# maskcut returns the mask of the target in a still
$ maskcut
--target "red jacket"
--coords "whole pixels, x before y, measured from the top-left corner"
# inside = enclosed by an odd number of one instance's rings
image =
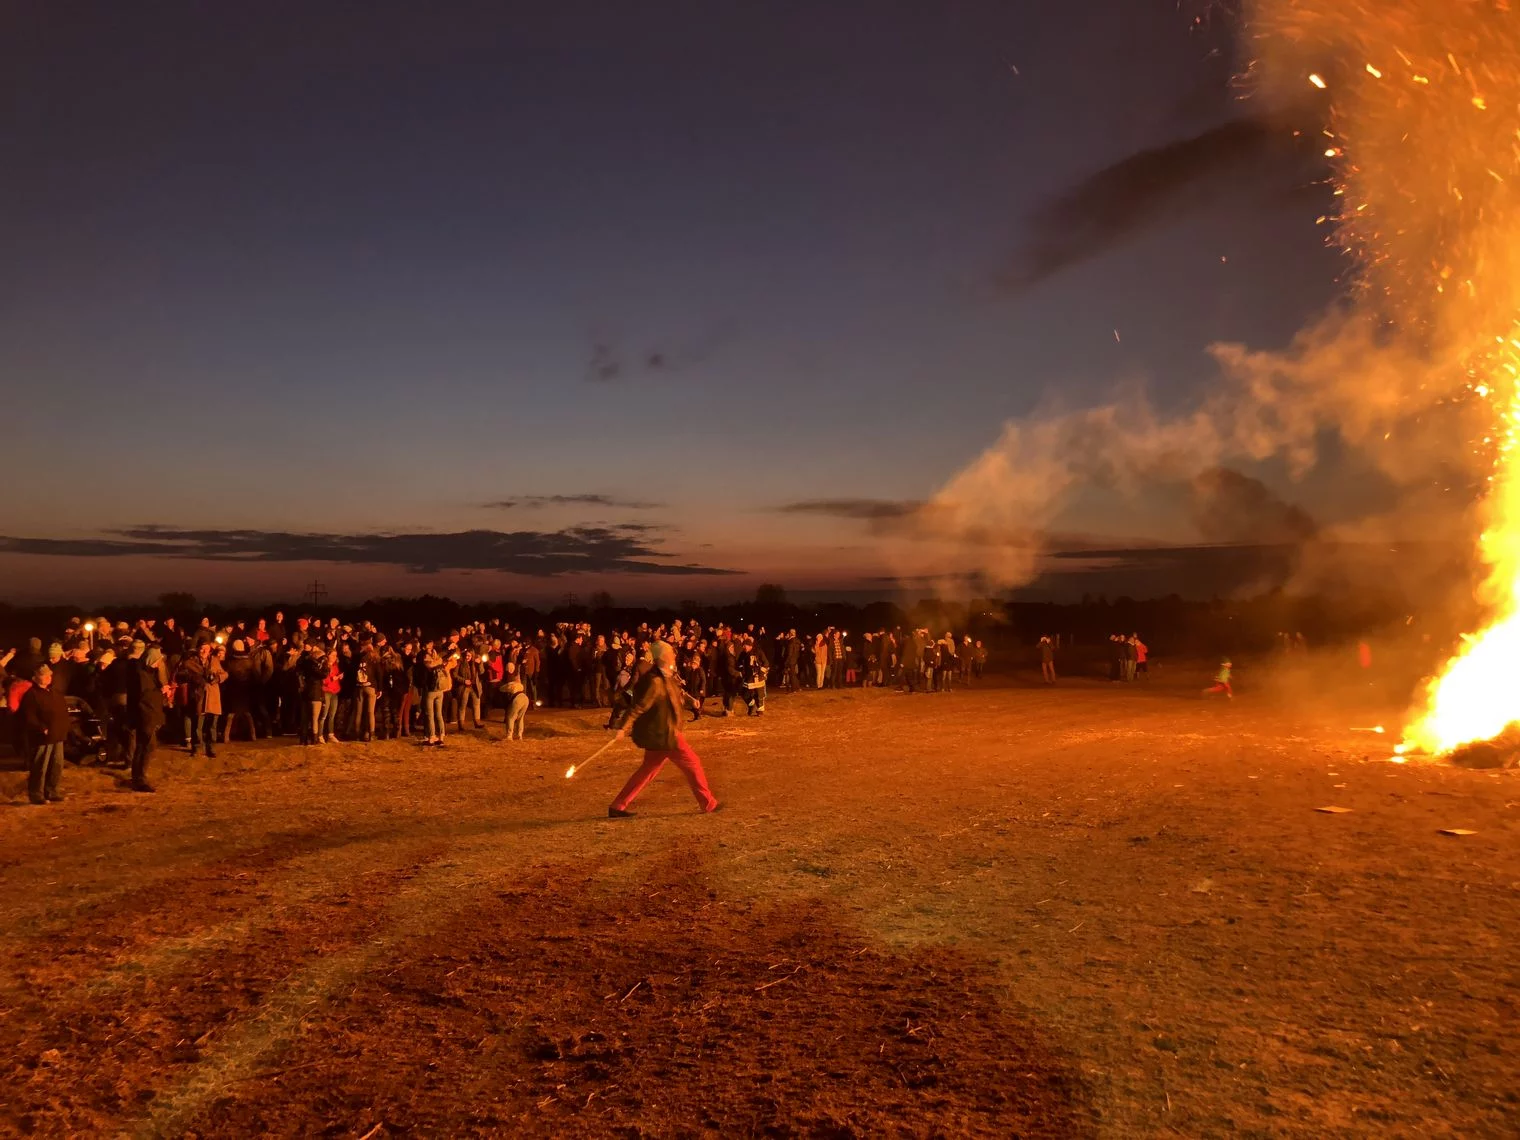
[[[26,693],[33,685],[32,681],[18,678],[12,682],[6,695],[7,706],[12,713],[18,712],[22,701]]]

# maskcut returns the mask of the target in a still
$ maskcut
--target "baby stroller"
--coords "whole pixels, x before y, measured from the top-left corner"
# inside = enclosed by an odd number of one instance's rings
[[[76,763],[104,763],[107,753],[105,727],[104,723],[92,708],[80,698],[68,697],[66,701],[69,715],[69,734],[64,746],[64,755],[67,760]]]

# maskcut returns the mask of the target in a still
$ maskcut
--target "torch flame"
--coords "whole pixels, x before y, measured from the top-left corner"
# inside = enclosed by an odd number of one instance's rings
[[[576,765],[571,765],[564,774],[566,779],[572,778],[576,770]]]

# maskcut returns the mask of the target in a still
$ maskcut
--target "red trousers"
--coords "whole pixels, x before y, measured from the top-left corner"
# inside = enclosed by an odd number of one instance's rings
[[[667,761],[674,763],[683,773],[699,805],[705,813],[712,811],[718,802],[709,788],[700,759],[682,735],[677,735],[677,748],[667,751],[646,750],[643,763],[631,776],[611,806],[623,811],[659,773]]]

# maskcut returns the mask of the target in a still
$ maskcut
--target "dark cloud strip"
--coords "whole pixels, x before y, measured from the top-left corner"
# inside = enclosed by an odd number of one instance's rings
[[[808,515],[869,521],[879,521],[908,518],[922,510],[925,504],[916,500],[884,500],[860,498],[806,500],[784,504],[773,508],[777,513]]]
[[[483,504],[485,508],[502,510],[519,509],[538,509],[561,506],[583,506],[619,510],[650,510],[661,509],[664,504],[654,502],[627,500],[604,494],[557,494],[553,495],[531,495],[502,499]]]
[[[322,562],[406,567],[415,572],[431,573],[443,570],[482,570],[547,578],[570,573],[602,573],[669,576],[691,575],[716,576],[738,573],[721,568],[663,561],[673,556],[656,550],[645,536],[648,528],[636,526],[576,527],[551,532],[474,530],[441,534],[309,534],[254,530],[196,530],[149,526],[106,532],[111,536],[94,539],[53,539],[0,536],[0,553],[85,558],[140,556],[251,563]]]

